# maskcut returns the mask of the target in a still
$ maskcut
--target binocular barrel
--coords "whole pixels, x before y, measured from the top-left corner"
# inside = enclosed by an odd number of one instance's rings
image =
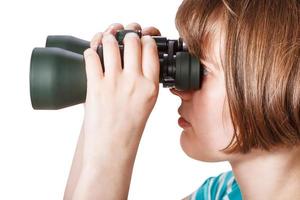
[[[36,109],[54,110],[74,105],[85,102],[87,82],[83,52],[90,46],[89,42],[81,39],[70,36],[47,36],[46,48],[34,48],[31,55],[30,72],[30,91],[32,107]],[[174,87],[180,90],[194,90],[200,88],[203,71],[198,59],[194,56],[189,54],[184,44],[181,39],[175,40],[169,40],[165,37],[153,36],[158,49],[160,64],[160,73],[159,82],[163,84],[163,87]],[[123,54],[124,46],[122,42],[127,32],[134,32],[136,31],[125,30],[117,32],[116,37],[118,42],[123,64]],[[105,71],[105,67],[103,57],[103,48],[99,45],[97,52],[102,63],[103,70]],[[136,32],[140,37],[142,33]]]

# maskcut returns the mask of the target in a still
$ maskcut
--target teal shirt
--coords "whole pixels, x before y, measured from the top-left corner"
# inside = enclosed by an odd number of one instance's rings
[[[195,192],[188,197],[188,199],[193,200],[242,200],[242,196],[238,185],[233,175],[232,171],[228,171],[228,172],[223,173],[216,177],[211,177],[206,180]]]

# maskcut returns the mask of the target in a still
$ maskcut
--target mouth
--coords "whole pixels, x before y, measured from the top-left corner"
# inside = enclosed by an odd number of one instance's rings
[[[180,110],[180,109],[179,107],[178,112],[180,116],[180,118],[178,120],[178,125],[183,128],[187,128],[192,126],[191,125],[187,120],[188,119],[184,118]]]
[[[178,125],[182,128],[186,128],[191,127],[191,124],[182,117],[181,116],[178,120]]]

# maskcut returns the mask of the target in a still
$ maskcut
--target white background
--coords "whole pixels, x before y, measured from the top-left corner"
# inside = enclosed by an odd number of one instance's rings
[[[89,41],[96,32],[105,30],[111,23],[118,22],[125,25],[132,22],[137,22],[143,26],[155,26],[161,30],[162,35],[172,39],[177,39],[178,35],[174,21],[176,12],[182,0],[112,0],[108,1],[100,0],[73,1],[69,0],[30,0],[24,1],[16,0],[1,1],[0,6],[0,95],[0,196],[0,200],[17,199],[39,200],[44,199],[54,200],[63,198],[63,194],[81,125],[83,117],[83,106],[79,105],[56,111],[36,111],[31,108],[29,92],[29,67],[31,52],[34,47],[44,47],[47,35],[57,34],[72,35]],[[180,146],[179,140],[181,129],[177,124],[178,115],[177,110],[180,105],[180,99],[172,95],[169,90],[161,87],[157,103],[148,121],[140,146],[135,164],[129,196],[129,200],[147,200],[180,199],[189,194],[202,184],[205,179],[230,169],[229,163],[206,163],[193,160],[184,154]]]

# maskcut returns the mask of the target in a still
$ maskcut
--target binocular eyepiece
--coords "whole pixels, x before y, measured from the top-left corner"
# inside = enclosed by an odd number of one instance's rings
[[[81,39],[70,36],[47,36],[46,48],[34,48],[31,55],[30,72],[30,91],[32,107],[36,109],[54,110],[74,105],[85,102],[86,96],[87,83],[83,52],[90,46],[89,42]],[[163,87],[174,88],[181,90],[195,90],[200,89],[203,74],[203,70],[197,57],[188,53],[187,49],[184,44],[181,38],[177,40],[170,40],[164,37],[156,36],[152,36],[156,43],[158,50],[160,66],[160,73],[159,82],[163,84]],[[128,32],[136,32],[141,38],[141,31],[121,30],[116,33],[116,38],[118,42],[122,60],[123,67],[123,53],[124,49],[123,40],[125,36]],[[103,49],[101,45],[96,49],[99,56],[103,67],[104,72],[105,68],[103,57]]]

